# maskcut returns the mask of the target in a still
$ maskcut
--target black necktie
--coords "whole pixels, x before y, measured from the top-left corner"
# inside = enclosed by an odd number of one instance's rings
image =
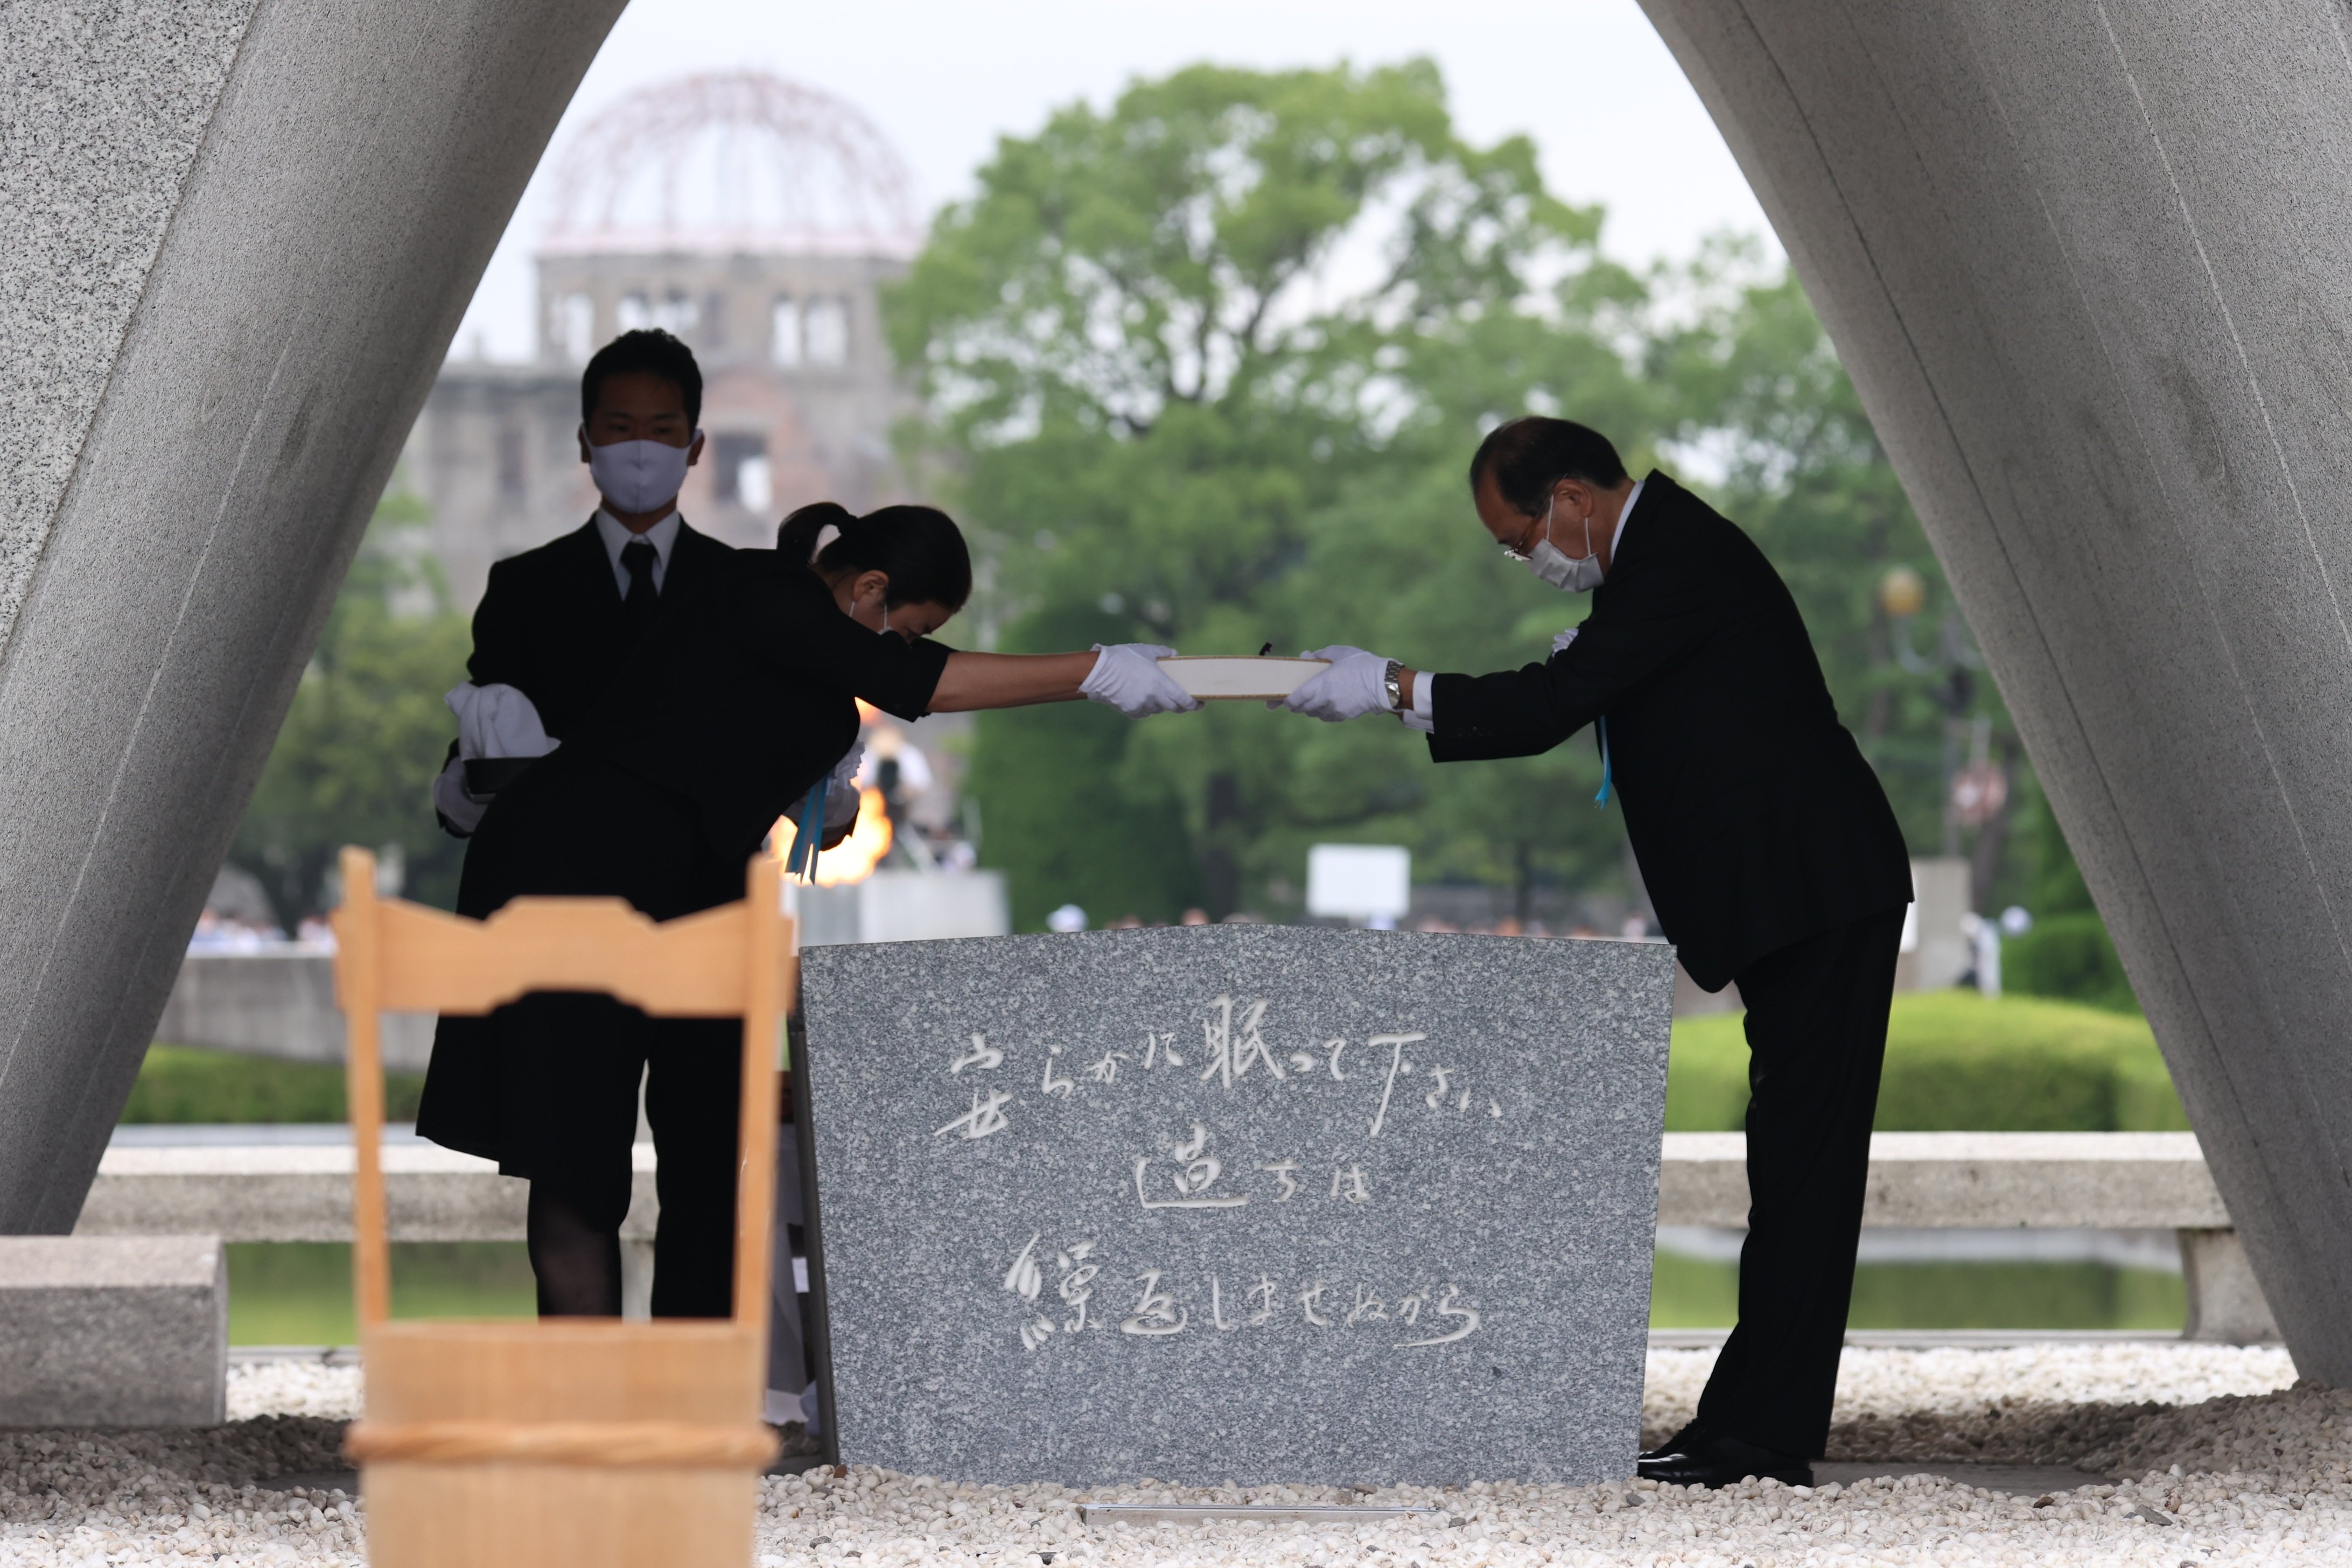
[[[654,546],[644,539],[636,539],[626,544],[621,552],[621,563],[629,575],[629,584],[624,599],[625,616],[631,631],[641,631],[652,619],[657,607],[658,597],[654,577],[658,554]]]

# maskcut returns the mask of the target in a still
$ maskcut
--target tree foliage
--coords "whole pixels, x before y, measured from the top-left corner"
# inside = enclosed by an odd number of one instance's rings
[[[1540,659],[1589,602],[1560,595],[1499,557],[1472,516],[1464,468],[1482,434],[1517,412],[1567,414],[1611,434],[1636,471],[1659,463],[1709,496],[1759,541],[1798,598],[1842,714],[1886,783],[1916,853],[1944,844],[1944,781],[1957,737],[1976,732],[2011,778],[2012,811],[1972,835],[1980,900],[2055,916],[2040,949],[2021,948],[2014,980],[2127,1008],[2129,993],[1991,684],[1977,677],[1953,597],[1849,380],[1792,277],[1736,239],[1639,277],[1601,255],[1601,214],[1550,196],[1524,138],[1479,147],[1456,133],[1433,66],[1268,73],[1202,66],[1135,85],[1105,110],[1076,104],[999,145],[970,199],[943,210],[912,272],[885,302],[894,349],[924,394],[905,447],[976,537],[981,641],[1017,651],[1149,639],[1210,653],[1354,643],[1430,669],[1488,670]],[[1435,768],[1418,736],[1381,721],[1328,727],[1240,703],[1139,725],[1084,703],[982,714],[968,780],[988,864],[1007,868],[1022,927],[1070,900],[1102,917],[1297,910],[1307,845],[1331,839],[1407,844],[1421,879],[1631,894],[1621,816],[1592,805],[1601,773],[1589,736],[1535,759]],[[426,795],[450,728],[439,694],[462,676],[467,629],[409,538],[422,508],[388,496],[307,670],[231,856],[260,877],[287,924],[321,907],[335,850],[351,841],[403,850],[411,896],[449,901],[462,847],[435,828]],[[1909,574],[1919,605],[1892,611],[1887,574]]]
[[[928,414],[908,442],[979,536],[986,568],[979,619],[1009,647],[1140,638],[1211,653],[1355,643],[1426,668],[1485,670],[1537,660],[1587,611],[1499,558],[1472,518],[1464,468],[1483,432],[1517,412],[1564,413],[1609,432],[1638,471],[1655,460],[1716,499],[1772,556],[1807,617],[1841,712],[1885,780],[1916,853],[1944,846],[1947,769],[1976,735],[2025,801],[2032,781],[1931,551],[1830,343],[1791,276],[1736,239],[1639,278],[1600,254],[1601,215],[1549,195],[1523,138],[1480,148],[1455,132],[1435,68],[1423,63],[1275,74],[1199,66],[1053,115],[1034,137],[1003,139],[970,200],[944,210],[909,278],[887,303],[895,351],[920,379]],[[1243,705],[1215,705],[1201,715],[1129,726],[1097,712],[982,714],[970,784],[988,827],[982,859],[1011,870],[1022,923],[1068,900],[1100,916],[1171,917],[1184,904],[1292,913],[1308,842],[1353,838],[1411,845],[1419,879],[1625,890],[1622,818],[1591,806],[1600,768],[1588,738],[1536,759],[1433,768],[1419,738],[1391,723],[1320,726]],[[2018,819],[2035,838],[2011,854],[2008,816],[1973,834],[1981,898],[2065,848],[2030,809]],[[1923,603],[1890,611],[1888,573],[1907,574]]]
[[[259,879],[284,929],[326,908],[334,858],[347,843],[397,851],[404,864],[405,896],[452,906],[463,846],[438,830],[428,796],[453,725],[441,694],[464,677],[471,640],[467,618],[453,609],[436,564],[417,547],[414,536],[428,518],[422,502],[396,487],[383,500],[329,616],[233,844],[229,860]]]
[[[1519,660],[1556,629],[1567,606],[1483,551],[1438,548],[1473,528],[1457,468],[1484,424],[1529,404],[1585,407],[1645,450],[1659,410],[1614,342],[1643,295],[1637,279],[1597,256],[1598,215],[1549,195],[1524,138],[1480,149],[1454,134],[1434,68],[1420,61],[1385,69],[1262,73],[1201,67],[1134,87],[1108,110],[1063,110],[1033,139],[1003,142],[972,201],[948,209],[889,311],[897,351],[920,374],[936,421],[926,435],[995,570],[984,610],[1023,646],[1088,615],[1097,638],[1163,640],[1204,652],[1362,638],[1443,667]],[[1077,894],[1060,839],[1107,809],[1165,813],[1188,841],[1183,860],[1111,845],[1163,869],[1118,884],[1128,901],[1091,908],[1165,918],[1196,897],[1218,915],[1250,902],[1279,906],[1310,837],[1406,837],[1444,868],[1486,874],[1526,855],[1610,859],[1612,828],[1573,846],[1496,795],[1507,779],[1523,797],[1587,766],[1570,754],[1491,772],[1475,790],[1432,775],[1418,741],[1391,725],[1328,731],[1240,706],[1103,734],[1118,763],[1108,780],[1048,743],[1059,715],[984,715],[971,780],[989,823],[983,858],[1013,868],[1024,916]]]

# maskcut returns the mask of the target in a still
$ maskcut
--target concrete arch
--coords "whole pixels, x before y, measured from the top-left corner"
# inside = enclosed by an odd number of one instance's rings
[[[2342,6],[2315,0],[2229,5],[2076,0],[2026,7],[1980,0],[1862,8],[1816,0],[1643,0],[1732,146],[1822,314],[1945,564],[2139,993],[2301,1372],[2336,1384],[2352,1381],[2352,210],[2340,175],[2352,163],[2352,42]]]
[[[2336,1044],[2352,1003],[2352,747],[2337,715],[2352,694],[2352,557],[2342,496],[2352,475],[2352,205],[2330,176],[2352,163],[2352,52],[2342,11],[2319,0],[2166,7],[2121,0],[1939,0],[1862,10],[1817,0],[1643,0],[1759,191],[1925,518],[2126,958],[2303,1372],[2352,1382],[2352,1057]],[[201,901],[363,521],[494,241],[621,0],[188,0],[165,7],[67,0],[9,14],[1,208],[28,216],[0,257],[0,432],[12,456],[0,491],[0,1232],[69,1228]]]
[[[0,85],[8,105],[0,189],[9,237],[0,260],[0,1233],[70,1229],[205,898],[364,524],[495,243],[622,0],[58,0],[5,9]]]

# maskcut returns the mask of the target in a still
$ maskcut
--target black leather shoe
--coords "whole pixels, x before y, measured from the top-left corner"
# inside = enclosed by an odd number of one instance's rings
[[[1703,1432],[1697,1421],[1694,1420],[1654,1447],[1640,1452],[1637,1458],[1642,1462],[1648,1462],[1685,1451],[1703,1437]]]
[[[1688,1427],[1674,1443],[1643,1456],[1637,1463],[1637,1476],[1664,1484],[1716,1488],[1738,1484],[1751,1478],[1777,1479],[1784,1484],[1811,1486],[1813,1479],[1810,1462],[1801,1457],[1782,1454],[1725,1436],[1703,1433],[1693,1435]]]

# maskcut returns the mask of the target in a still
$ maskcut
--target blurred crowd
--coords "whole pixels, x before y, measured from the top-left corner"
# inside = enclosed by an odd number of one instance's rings
[[[292,938],[280,927],[243,919],[207,907],[200,916],[187,945],[189,953],[226,953],[236,954],[275,952],[333,952],[337,945],[331,927],[323,918],[303,919]]]
[[[1572,922],[1564,929],[1553,930],[1541,920],[1523,921],[1512,917],[1457,923],[1433,914],[1413,918],[1403,928],[1413,931],[1580,940],[1662,941],[1646,915],[1639,911],[1627,915],[1613,932],[1582,921]],[[1268,923],[1264,916],[1238,912],[1213,922],[1204,910],[1194,908],[1186,910],[1178,921],[1148,921],[1131,913],[1114,920],[1098,929],[1118,930],[1163,928],[1172,923],[1186,926]],[[1075,904],[1065,904],[1047,915],[1048,927],[1055,932],[1077,932],[1091,929],[1087,911]],[[1392,922],[1369,921],[1367,929],[1400,929]]]

